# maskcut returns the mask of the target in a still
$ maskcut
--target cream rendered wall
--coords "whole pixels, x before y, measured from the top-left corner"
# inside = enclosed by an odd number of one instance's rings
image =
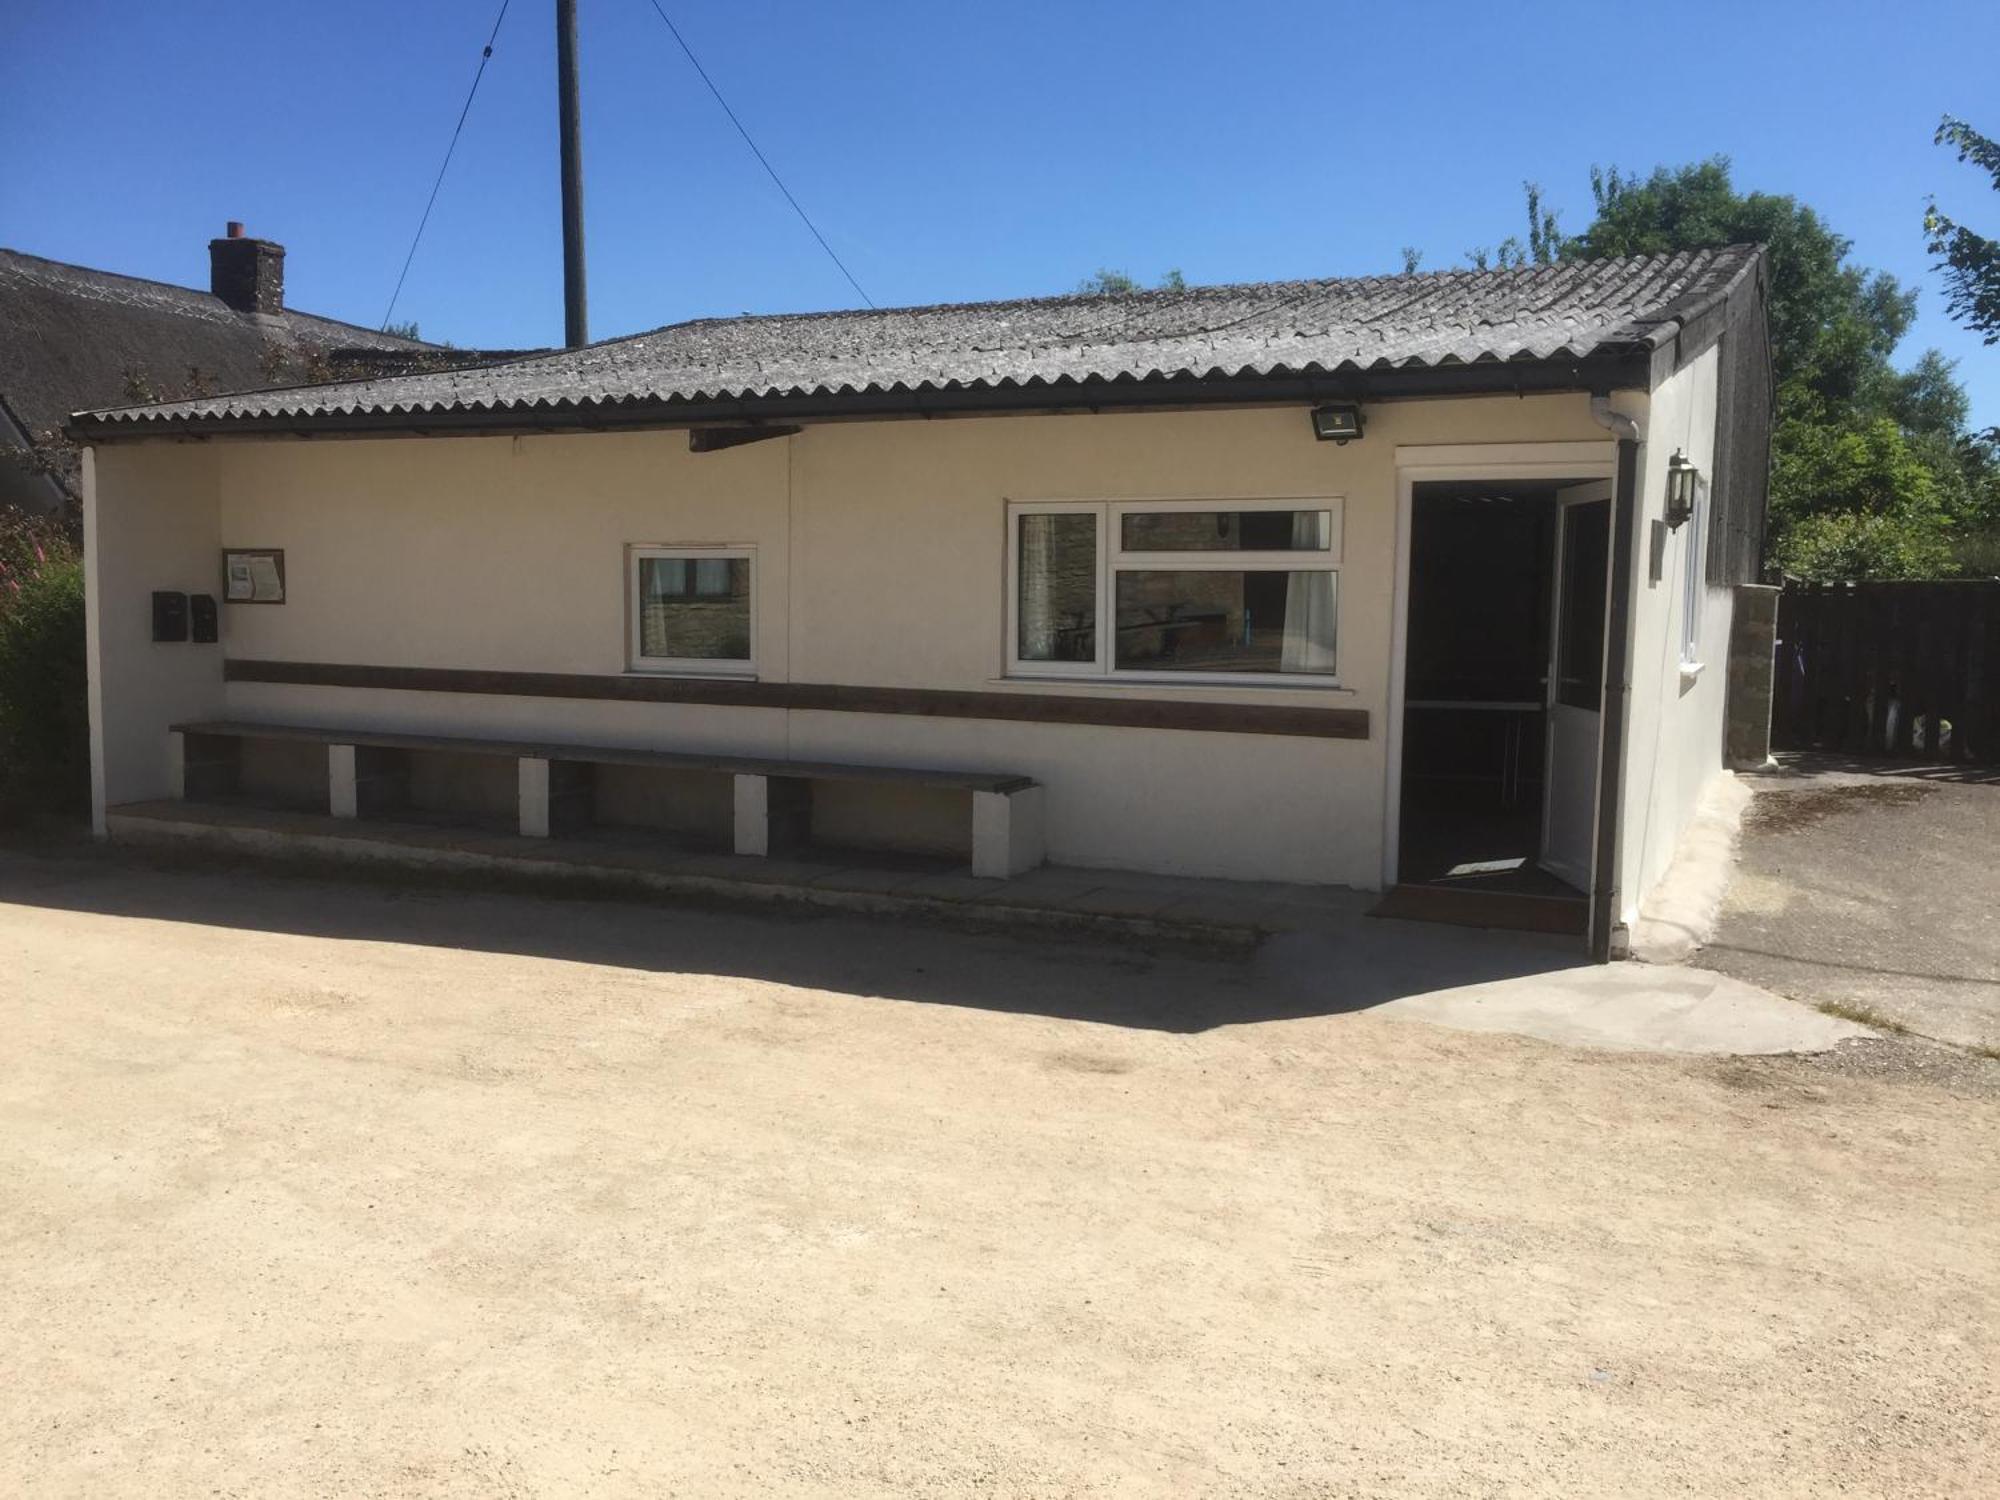
[[[168,724],[181,719],[215,716],[223,703],[222,646],[151,641],[151,595],[156,589],[219,595],[221,579],[217,491],[212,450],[192,445],[148,444],[87,449],[83,461],[87,612],[86,618],[94,824],[101,837],[106,805],[162,797],[169,791]]]
[[[1710,349],[1654,391],[1642,450],[1637,574],[1635,578],[1630,713],[1625,759],[1618,921],[1630,923],[1646,895],[1665,872],[1704,789],[1723,768],[1724,699],[1733,596],[1727,588],[1707,588],[1702,592],[1701,672],[1682,673],[1680,657],[1686,554],[1685,529],[1668,532],[1660,579],[1651,579],[1651,523],[1664,517],[1667,466],[1674,449],[1680,449],[1705,477],[1713,472],[1718,350]]]
[[[1581,395],[1374,403],[1364,439],[1344,447],[1314,441],[1304,408],[833,424],[719,453],[691,455],[683,432],[213,444],[221,545],[285,547],[290,603],[224,609],[225,648],[232,658],[613,674],[627,665],[623,550],[627,543],[754,544],[758,674],[763,680],[1336,706],[1369,712],[1370,738],[1352,741],[839,713],[227,684],[231,715],[341,725],[478,733],[1020,771],[1046,784],[1050,859],[1063,863],[1376,887],[1381,877],[1398,445],[1603,440]],[[1008,500],[1323,496],[1345,499],[1337,690],[1004,680],[1005,517]],[[142,470],[164,446],[120,449]]]
[[[629,543],[756,544],[756,630],[762,676],[785,678],[788,445],[780,440],[703,455],[690,454],[683,432],[564,437],[415,439],[219,445],[222,525],[228,545],[285,547],[289,601],[281,608],[230,609],[230,654],[273,659],[580,673],[618,673],[627,666],[624,548]]]

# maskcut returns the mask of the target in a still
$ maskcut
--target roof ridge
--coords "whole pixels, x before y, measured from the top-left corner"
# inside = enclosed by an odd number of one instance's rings
[[[154,287],[194,297],[215,300],[214,294],[179,283],[169,282],[37,255],[5,246],[0,246],[0,255],[11,256],[70,271],[83,271],[95,276],[102,276],[146,286]]]
[[[872,307],[719,315],[680,320],[602,342],[622,342],[652,334],[705,325],[726,325],[790,319],[866,319],[899,314],[975,311],[1007,307],[1045,307],[1063,303],[1100,304],[1161,301],[1251,290],[1308,289],[1470,278],[1528,277],[1564,265],[1634,264],[1708,252],[1708,250],[1644,252],[1631,256],[1592,257],[1572,262],[1493,268],[1457,267],[1401,273],[1365,273],[1351,276],[1307,277],[1192,284],[1182,288],[1136,288],[1129,292],[1065,293]],[[1733,245],[1714,249],[1743,249],[1755,247]]]
[[[392,339],[409,348],[440,348],[444,346],[391,334],[346,320],[287,306],[274,315],[257,314],[232,307],[211,291],[185,285],[46,257],[0,245],[0,257],[12,257],[71,272],[77,272],[177,294],[206,310],[219,310],[239,319],[266,316],[309,319],[315,322],[365,333],[377,338]]]

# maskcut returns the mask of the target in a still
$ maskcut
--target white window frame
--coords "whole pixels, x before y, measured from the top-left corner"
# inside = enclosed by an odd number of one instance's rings
[[[1104,502],[1050,501],[1009,503],[1007,507],[1005,550],[1006,560],[1005,657],[1008,676],[1097,678],[1104,675],[1103,654],[1109,621],[1104,582],[1107,554],[1106,506]],[[1020,517],[1032,514],[1088,514],[1095,517],[1095,631],[1098,659],[1090,662],[1060,662],[1024,660],[1019,656]]]
[[[1257,673],[1117,669],[1114,637],[1116,581],[1120,571],[1323,571],[1335,575],[1336,663],[1341,649],[1340,613],[1344,600],[1340,582],[1344,537],[1344,496],[1335,495],[1235,497],[1144,497],[1113,500],[1025,500],[1008,502],[1006,519],[1005,622],[1005,661],[1007,677],[1080,679],[1111,684],[1131,683],[1261,687],[1338,687],[1339,673]],[[1096,659],[1089,662],[1048,662],[1024,660],[1019,656],[1020,516],[1046,513],[1096,515]],[[1183,512],[1249,512],[1272,510],[1322,510],[1330,513],[1330,545],[1326,551],[1126,551],[1121,547],[1123,517],[1130,513]]]
[[[1679,668],[1686,674],[1698,673],[1702,667],[1700,656],[1700,633],[1705,593],[1706,532],[1708,507],[1706,482],[1699,475],[1695,481],[1692,511],[1683,528],[1685,534],[1682,573],[1682,612]]]
[[[625,546],[625,608],[627,623],[627,671],[659,675],[754,679],[757,675],[758,647],[758,571],[755,546],[748,544],[692,544],[650,543]],[[640,602],[641,562],[651,559],[708,559],[745,560],[749,567],[749,658],[671,658],[642,655],[642,612]]]

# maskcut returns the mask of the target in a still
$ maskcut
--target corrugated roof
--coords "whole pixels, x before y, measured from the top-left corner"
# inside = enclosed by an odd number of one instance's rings
[[[304,427],[366,417],[414,427],[435,414],[571,412],[631,405],[709,407],[730,402],[784,403],[903,393],[1026,390],[1040,387],[1159,381],[1245,380],[1489,364],[1549,364],[1648,353],[1670,339],[1688,317],[1717,303],[1757,259],[1756,247],[1741,246],[1519,269],[1273,283],[879,310],[698,320],[592,346],[471,368],[114,409],[78,418],[78,430],[111,433],[153,425],[256,426],[276,419]]]

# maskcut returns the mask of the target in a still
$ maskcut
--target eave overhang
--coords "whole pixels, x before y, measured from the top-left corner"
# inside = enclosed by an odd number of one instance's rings
[[[1334,400],[1367,401],[1646,390],[1654,386],[1662,348],[1651,345],[1598,349],[1583,358],[1527,358],[1314,373],[1222,377],[1181,375],[829,392],[794,392],[700,400],[635,397],[593,402],[527,402],[510,405],[134,419],[109,413],[77,413],[64,429],[73,441],[90,445],[155,440],[513,435],[960,417],[1310,404]]]

